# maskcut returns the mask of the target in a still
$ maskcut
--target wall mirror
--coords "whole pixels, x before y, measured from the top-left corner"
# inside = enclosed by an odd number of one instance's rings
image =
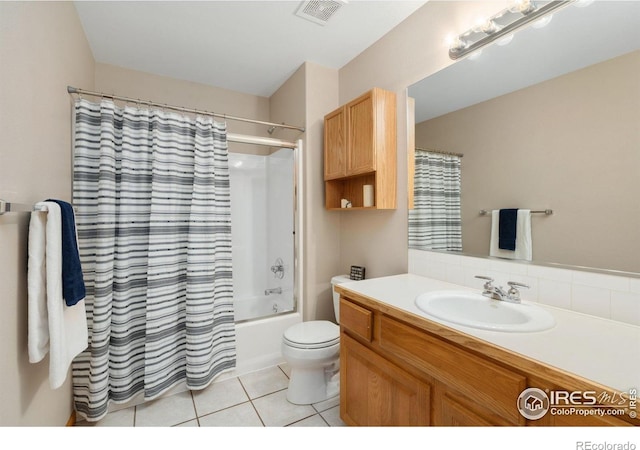
[[[408,96],[415,101],[415,147],[464,155],[461,159],[460,192],[461,254],[489,257],[492,209],[515,208],[554,212],[531,215],[532,261],[592,269],[620,271],[640,275],[640,49],[640,2],[597,1],[582,7],[572,4],[555,12],[550,23],[542,28],[527,27],[516,32],[511,43],[505,46],[493,44],[484,48],[481,54],[460,60],[408,88]],[[410,235],[424,232],[409,228],[409,248],[436,249],[412,240]],[[410,150],[409,185],[420,176],[410,164],[415,160]]]

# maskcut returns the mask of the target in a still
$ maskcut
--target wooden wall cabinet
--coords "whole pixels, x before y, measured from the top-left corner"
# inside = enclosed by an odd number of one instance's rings
[[[375,88],[324,116],[324,157],[325,205],[327,209],[340,209],[342,197],[352,202],[352,209],[363,209],[363,185],[370,184],[374,186],[374,206],[370,209],[396,209],[396,123],[396,95],[392,92]]]
[[[465,335],[453,333],[451,329],[442,329],[442,335],[422,325],[422,319],[365,297],[346,295],[342,293],[340,303],[341,348],[340,353],[340,404],[341,418],[347,425],[378,426],[586,426],[602,425],[609,426],[639,425],[640,421],[628,417],[566,416],[554,416],[548,413],[541,419],[534,421],[525,419],[518,410],[517,400],[522,391],[529,387],[552,390],[595,390],[599,387],[583,379],[546,366],[539,366],[529,359],[491,347],[493,352],[498,351],[500,356],[483,354],[479,343]],[[468,342],[468,347],[459,343]]]

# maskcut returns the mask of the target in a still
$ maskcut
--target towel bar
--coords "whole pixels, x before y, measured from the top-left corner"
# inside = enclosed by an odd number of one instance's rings
[[[551,215],[553,214],[553,210],[549,209],[544,209],[546,210],[532,210],[531,213],[534,214],[540,214]],[[480,211],[480,215],[483,216],[487,215],[491,212],[490,211],[483,209],[481,210]]]
[[[1,199],[0,200],[0,215],[10,212],[22,212],[41,211],[42,209],[33,205],[18,203],[7,202]]]

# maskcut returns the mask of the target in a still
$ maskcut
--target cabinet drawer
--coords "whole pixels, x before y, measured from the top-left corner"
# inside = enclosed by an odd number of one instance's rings
[[[383,315],[380,319],[380,347],[433,376],[478,404],[492,410],[513,424],[524,424],[524,419],[517,410],[517,398],[526,387],[526,377],[506,369],[419,330]]]
[[[353,303],[341,297],[340,302],[340,325],[349,331],[351,334],[362,338],[369,342],[372,340],[372,325],[373,315],[371,311]]]

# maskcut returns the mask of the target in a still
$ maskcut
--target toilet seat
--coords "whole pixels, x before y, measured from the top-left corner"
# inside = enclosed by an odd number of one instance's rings
[[[315,321],[302,322],[292,326],[287,329],[284,334],[283,339],[286,344],[292,347],[302,349],[317,349],[329,347],[339,343],[340,329],[337,325],[329,321],[319,320]]]

